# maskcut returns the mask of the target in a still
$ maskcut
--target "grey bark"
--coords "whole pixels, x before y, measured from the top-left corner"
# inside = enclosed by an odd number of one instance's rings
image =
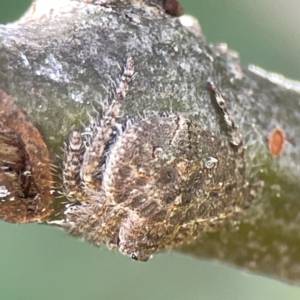
[[[72,128],[83,128],[82,123],[87,123],[90,115],[95,115],[95,110],[101,110],[101,104],[109,98],[109,91],[120,72],[118,64],[122,65],[127,57],[131,56],[135,59],[137,75],[126,100],[123,112],[124,116],[140,116],[150,111],[177,111],[186,113],[209,129],[225,135],[216,110],[213,106],[206,88],[206,81],[211,78],[223,93],[230,110],[243,135],[246,145],[247,177],[250,182],[264,181],[264,188],[239,225],[227,227],[218,232],[205,234],[192,245],[187,245],[178,251],[202,258],[211,258],[292,282],[300,282],[300,189],[299,185],[300,131],[299,125],[300,113],[300,95],[296,92],[275,84],[241,67],[237,55],[223,46],[210,45],[201,31],[191,30],[181,24],[180,19],[166,15],[161,7],[134,1],[134,5],[118,1],[104,5],[83,3],[79,1],[70,1],[69,7],[49,16],[28,19],[13,25],[0,26],[0,88],[12,96],[15,101],[28,115],[42,133],[50,150],[54,164],[59,165],[62,145],[67,139]],[[268,136],[277,125],[286,133],[286,146],[282,155],[274,159],[268,148]]]

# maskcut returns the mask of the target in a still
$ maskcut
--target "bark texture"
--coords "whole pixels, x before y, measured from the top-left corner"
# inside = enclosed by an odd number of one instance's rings
[[[207,79],[212,79],[221,91],[244,138],[246,146],[247,177],[250,182],[264,181],[264,186],[261,192],[238,226],[229,226],[217,232],[205,234],[193,244],[184,246],[180,251],[202,258],[212,258],[275,277],[296,282],[300,282],[300,189],[299,185],[300,133],[300,93],[271,81],[240,66],[238,55],[223,45],[214,46],[209,44],[197,24],[190,26],[184,24],[186,19],[169,16],[164,9],[165,1],[85,1],[60,1],[60,7],[42,14],[36,9],[34,14],[28,15],[17,23],[0,27],[0,88],[13,98],[16,104],[25,111],[31,120],[43,135],[55,165],[60,165],[61,148],[67,139],[72,128],[82,128],[82,124],[88,121],[108,98],[113,82],[119,75],[118,64],[122,65],[128,56],[135,58],[137,75],[124,105],[123,116],[139,116],[151,111],[184,112],[201,123],[208,129],[224,135],[217,111],[212,105],[206,86]]]

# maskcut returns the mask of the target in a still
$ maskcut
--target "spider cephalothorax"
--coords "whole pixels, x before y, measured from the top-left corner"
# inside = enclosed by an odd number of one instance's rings
[[[116,121],[134,72],[134,61],[130,57],[126,62],[122,76],[110,105],[103,112],[102,119],[99,114],[90,126],[89,135],[86,141],[82,141],[81,135],[77,130],[71,134],[69,143],[66,147],[63,162],[63,180],[67,198],[78,202],[65,211],[65,225],[69,227],[71,234],[82,236],[91,243],[98,244],[104,242],[111,248],[117,247],[122,252],[136,259],[145,261],[156,251],[175,247],[198,236],[201,232],[213,230],[229,218],[234,218],[243,208],[247,192],[245,177],[245,169],[243,145],[242,139],[222,97],[213,83],[209,82],[208,87],[212,98],[218,106],[229,129],[230,143],[205,128],[199,123],[194,122],[180,113],[171,114],[167,116],[154,116],[126,123],[122,129],[117,129]]]

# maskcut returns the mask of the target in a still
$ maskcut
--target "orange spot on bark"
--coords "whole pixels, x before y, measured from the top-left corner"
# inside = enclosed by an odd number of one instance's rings
[[[269,138],[269,142],[268,144],[270,152],[273,157],[277,157],[281,155],[285,147],[286,137],[284,132],[281,128],[277,127],[270,133]]]

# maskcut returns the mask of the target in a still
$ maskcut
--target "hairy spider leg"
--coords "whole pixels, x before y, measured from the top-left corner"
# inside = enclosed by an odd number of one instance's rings
[[[91,202],[91,197],[100,187],[93,175],[96,173],[106,145],[109,140],[115,125],[115,121],[119,114],[123,102],[134,74],[134,60],[130,56],[126,61],[120,81],[114,93],[114,97],[108,108],[103,112],[103,117],[102,119],[99,113],[95,121],[90,125],[91,131],[90,143],[87,148],[82,141],[80,132],[76,131],[72,132],[69,139],[69,143],[65,147],[63,162],[63,180],[65,192],[69,200],[83,202]]]
[[[212,97],[213,97],[221,111],[224,120],[229,130],[229,134],[231,138],[230,142],[235,148],[237,152],[237,159],[236,164],[237,162],[236,176],[241,184],[243,181],[246,188],[248,182],[245,181],[245,169],[246,167],[244,155],[244,145],[242,136],[238,129],[238,127],[235,122],[233,118],[228,110],[226,103],[221,94],[213,82],[207,82]],[[244,198],[241,194],[241,199]]]
[[[62,172],[63,181],[65,193],[67,197],[70,201],[89,202],[81,187],[79,173],[82,161],[82,157],[85,150],[85,147],[82,141],[81,137],[81,133],[78,131],[73,131],[69,138],[69,143],[65,145],[63,161]]]
[[[95,194],[95,191],[99,190],[101,184],[95,177],[95,175],[98,171],[100,161],[104,153],[105,146],[109,140],[114,129],[117,118],[129,87],[129,83],[130,83],[134,74],[134,60],[130,56],[127,60],[119,83],[114,93],[114,97],[108,108],[104,112],[102,118],[99,113],[94,122],[92,123],[91,128],[92,135],[90,140],[90,144],[87,148],[83,156],[83,163],[80,172],[80,176],[83,183],[83,187],[86,193],[91,195]]]
[[[221,111],[222,114],[225,122],[228,127],[230,132],[229,133],[231,137],[231,141],[230,139],[231,144],[237,147],[238,153],[242,154],[244,150],[243,140],[241,135],[238,130],[238,128],[233,119],[229,111],[228,110],[226,103],[221,94],[216,87],[213,82],[208,82],[208,87],[213,97]]]

